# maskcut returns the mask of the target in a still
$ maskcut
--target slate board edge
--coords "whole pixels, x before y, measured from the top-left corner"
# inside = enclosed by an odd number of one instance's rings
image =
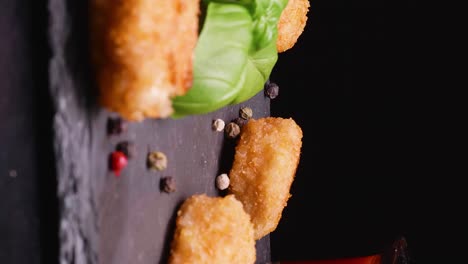
[[[92,168],[89,154],[92,149],[93,141],[92,136],[93,109],[94,102],[90,104],[90,87],[89,68],[87,59],[86,40],[87,24],[83,19],[87,14],[87,2],[75,2],[71,0],[49,0],[48,4],[49,18],[49,41],[51,56],[49,67],[49,79],[50,91],[54,107],[53,127],[54,131],[54,148],[56,160],[57,188],[57,195],[59,202],[59,264],[95,264],[99,262],[98,250],[99,237],[97,201],[92,184]],[[261,256],[256,263],[262,263],[264,258],[270,260],[270,237],[267,236],[257,242],[257,251]],[[270,110],[268,106],[266,110],[269,116]]]
[[[53,119],[54,133],[54,149],[56,158],[59,208],[59,239],[60,243],[59,256],[59,263],[92,264],[97,263],[96,240],[97,229],[95,213],[89,177],[88,158],[87,154],[90,149],[90,131],[87,125],[88,120],[86,107],[80,99],[78,94],[80,81],[76,79],[76,75],[72,73],[67,64],[67,49],[72,33],[71,27],[73,18],[67,12],[69,2],[64,0],[49,0],[48,4],[49,16],[49,41],[51,52],[49,68],[50,90],[55,110]]]

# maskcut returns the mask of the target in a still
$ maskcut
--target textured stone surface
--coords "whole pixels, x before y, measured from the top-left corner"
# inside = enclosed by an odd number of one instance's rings
[[[269,100],[261,93],[243,104],[224,108],[214,113],[175,120],[146,120],[140,123],[130,123],[127,130],[120,135],[108,136],[106,132],[107,118],[117,116],[97,106],[87,55],[86,6],[79,1],[49,0],[50,20],[50,38],[52,53],[50,68],[50,85],[56,110],[54,118],[55,142],[58,178],[58,194],[60,201],[60,263],[88,264],[101,263],[165,263],[173,230],[174,216],[182,200],[195,193],[206,193],[210,195],[224,195],[216,190],[215,177],[221,173],[228,172],[233,160],[235,140],[225,138],[224,133],[213,131],[211,126],[214,119],[221,118],[227,122],[237,117],[241,106],[252,107],[256,117],[269,116]],[[107,159],[110,152],[114,150],[117,143],[124,140],[129,140],[135,143],[136,154],[117,179],[107,168]],[[166,154],[168,159],[168,168],[160,172],[148,170],[146,166],[146,156],[149,151],[160,151]],[[257,242],[257,261],[262,264],[270,259],[269,237]],[[160,179],[166,176],[174,177],[178,189],[170,194],[162,192],[159,187]]]

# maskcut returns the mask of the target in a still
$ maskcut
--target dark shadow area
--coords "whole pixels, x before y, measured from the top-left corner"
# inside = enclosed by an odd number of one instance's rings
[[[59,220],[55,158],[53,146],[53,119],[54,111],[48,83],[49,70],[50,49],[48,43],[48,16],[47,5],[48,1],[44,0],[32,1],[31,12],[32,16],[30,28],[32,42],[35,46],[29,46],[33,49],[31,62],[34,73],[34,95],[35,101],[33,114],[37,146],[36,152],[37,162],[38,183],[40,228],[40,235],[41,263],[58,263],[59,241]]]
[[[218,175],[229,172],[231,169],[233,164],[235,152],[235,148],[237,143],[237,139],[233,139],[229,138],[224,134],[224,137],[223,142],[221,147],[221,151],[219,159],[219,166],[217,174]],[[228,190],[219,190],[218,188],[218,191],[219,195],[224,196],[228,193]]]
[[[66,39],[65,50],[66,65],[68,68],[75,85],[81,89],[75,91],[77,94],[76,98],[83,101],[77,102],[91,115],[96,112],[98,108],[97,100],[98,96],[98,89],[96,88],[95,81],[92,71],[92,67],[90,54],[90,25],[88,1],[66,1],[67,9],[66,11],[70,21],[69,30],[69,37]],[[52,12],[56,12],[59,10],[52,10]]]
[[[181,200],[175,208],[174,212],[169,221],[169,224],[167,230],[166,228],[165,236],[165,240],[163,248],[161,257],[158,263],[160,264],[164,264],[168,263],[168,262],[170,255],[171,244],[174,236],[176,224],[177,213],[184,201],[185,200]]]
[[[3,37],[0,43],[0,74],[2,81],[0,88],[0,115],[2,122],[0,137],[0,168],[1,174],[0,183],[1,207],[0,222],[0,263],[30,264],[37,263],[58,263],[58,206],[56,194],[56,182],[55,165],[52,138],[52,121],[53,111],[48,84],[48,60],[50,54],[47,43],[47,1],[2,1],[0,5],[0,32]]]

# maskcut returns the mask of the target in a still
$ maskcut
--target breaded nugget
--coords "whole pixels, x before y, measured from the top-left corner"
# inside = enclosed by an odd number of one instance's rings
[[[255,262],[256,258],[255,240],[253,234],[253,227],[249,215],[245,212],[241,203],[232,195],[228,195],[225,197],[209,197],[204,194],[189,197],[183,204],[177,214],[175,234],[172,243],[169,264],[199,264],[232,264],[236,263],[243,264],[251,264]]]
[[[309,0],[289,0],[287,6],[283,11],[280,18],[278,25],[278,31],[277,48],[278,52],[283,52],[293,47],[302,33],[305,27],[307,20],[307,14],[309,10],[310,5]]]
[[[120,114],[123,118],[133,121],[140,121],[146,117],[155,118],[162,118],[167,117],[173,112],[171,101],[172,96],[185,94],[190,88],[192,83],[192,64],[195,46],[198,38],[199,0],[127,0],[123,1],[107,0],[91,0],[90,8],[91,18],[90,28],[91,34],[91,48],[97,82],[100,92],[100,102],[105,107]]]
[[[251,216],[251,220],[254,226],[255,239],[259,239],[276,229],[284,209],[290,196],[290,188],[294,178],[299,161],[302,144],[302,130],[293,119],[268,117],[249,121],[242,129],[240,137],[235,149],[234,163],[230,172],[230,183],[229,192],[242,202],[247,213]]]

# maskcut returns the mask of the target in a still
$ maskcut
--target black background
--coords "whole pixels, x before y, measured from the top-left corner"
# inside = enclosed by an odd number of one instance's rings
[[[451,57],[450,50],[434,43],[441,39],[447,39],[440,22],[441,11],[430,11],[405,3],[395,9],[384,6],[383,1],[361,1],[313,0],[311,4],[308,25],[294,48],[281,54],[270,79],[280,85],[280,96],[272,102],[272,116],[294,117],[304,130],[303,151],[291,198],[278,228],[272,235],[273,259],[322,258],[373,254],[382,250],[398,235],[406,236],[412,258],[416,263],[460,263],[456,262],[433,262],[437,256],[452,257],[463,251],[466,240],[461,216],[464,207],[458,207],[463,195],[463,185],[455,184],[452,176],[462,174],[453,166],[462,160],[451,149],[459,144],[455,137],[460,121],[453,118],[457,110],[443,92],[453,84],[444,76],[443,69],[450,65],[435,63],[443,56]],[[57,247],[57,212],[51,134],[51,107],[48,95],[47,72],[48,62],[46,1],[0,0],[0,115],[2,122],[0,135],[0,263],[56,263]],[[18,170],[15,179],[9,175],[12,169]]]
[[[462,218],[466,191],[456,181],[462,174],[456,165],[461,164],[459,136],[461,125],[457,115],[464,103],[458,101],[451,87],[458,87],[453,59],[459,56],[451,34],[457,16],[447,11],[430,9],[423,4],[419,5],[403,2],[396,8],[390,8],[381,1],[317,1],[312,1],[307,27],[294,48],[282,54],[270,79],[280,85],[280,95],[272,103],[272,115],[294,118],[302,126],[304,133],[301,161],[291,190],[292,194],[278,228],[272,235],[272,253],[275,260],[294,260],[316,258],[329,258],[366,255],[383,252],[399,234],[407,239],[411,263],[460,263],[462,248],[466,246],[466,228]]]
[[[48,79],[48,61],[50,53],[47,40],[47,1],[11,0],[0,0],[0,77],[2,81],[0,85],[0,119],[2,123],[0,127],[0,264],[43,263],[58,263],[58,203],[56,197],[55,163],[52,148],[52,105],[49,94]],[[16,178],[9,175],[13,169],[16,173]]]

